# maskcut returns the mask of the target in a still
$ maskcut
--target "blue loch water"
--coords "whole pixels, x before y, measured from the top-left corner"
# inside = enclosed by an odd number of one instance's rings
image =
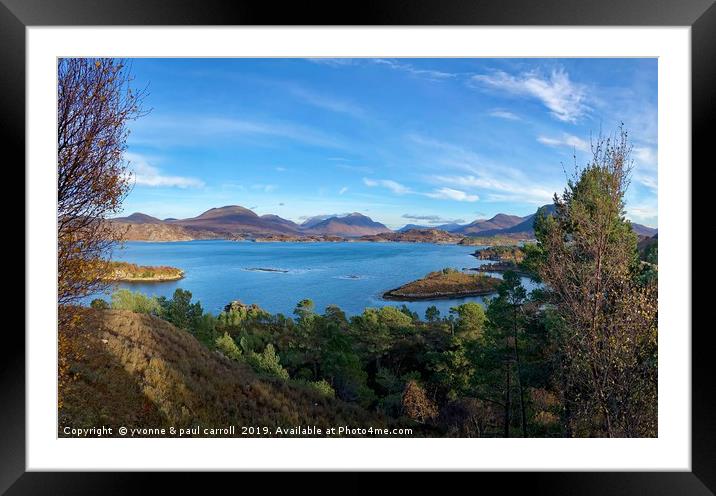
[[[380,296],[388,290],[424,276],[429,272],[449,267],[460,269],[472,267],[485,263],[470,255],[477,247],[415,243],[263,243],[209,240],[184,242],[129,242],[114,254],[114,259],[145,265],[169,265],[185,270],[185,278],[176,282],[119,284],[119,286],[158,296],[170,296],[178,287],[192,292],[194,301],[199,300],[205,310],[216,314],[230,301],[238,299],[245,303],[255,303],[270,312],[291,315],[298,301],[308,297],[314,301],[317,311],[321,312],[330,304],[338,305],[349,316],[361,313],[365,307],[400,306],[403,302],[385,301]],[[445,316],[450,307],[466,301],[483,302],[481,296],[461,299],[405,302],[408,307],[423,317],[426,308],[435,304]],[[535,286],[525,279],[523,283],[529,290]]]

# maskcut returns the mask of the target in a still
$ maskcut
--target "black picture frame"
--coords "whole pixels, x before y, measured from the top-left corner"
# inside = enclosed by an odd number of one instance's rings
[[[529,0],[378,0],[324,5],[320,3],[286,2],[279,6],[271,2],[203,0],[0,0],[0,142],[4,151],[11,151],[16,163],[25,163],[25,28],[32,26],[196,25],[413,25],[691,26],[692,110],[692,163],[702,162],[711,166],[710,145],[716,98],[716,5],[713,0],[544,0]],[[716,489],[716,402],[711,381],[710,359],[714,350],[709,344],[710,326],[673,330],[692,334],[692,472],[536,473],[508,474],[512,484],[528,484],[532,494],[713,494]],[[0,352],[0,494],[124,494],[139,488],[137,478],[155,476],[114,473],[51,473],[25,472],[25,345],[23,336],[7,324]],[[172,474],[173,481],[189,489],[189,478],[182,474]],[[486,478],[505,478],[507,474],[481,474],[481,488],[486,489]],[[25,304],[33,297],[27,293]]]

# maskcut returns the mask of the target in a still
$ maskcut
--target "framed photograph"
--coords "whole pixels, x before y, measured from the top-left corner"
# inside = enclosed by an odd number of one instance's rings
[[[705,155],[716,78],[716,8],[711,1],[630,2],[511,1],[474,4],[381,2],[346,16],[310,8],[275,10],[254,3],[180,2],[166,10],[161,2],[100,3],[0,0],[3,138],[26,164],[26,334],[4,348],[0,490],[15,494],[47,492],[48,483],[73,494],[131,487],[133,478],[76,472],[235,471],[432,471],[531,472],[546,493],[711,494],[715,486],[713,407],[705,330],[691,327],[692,162]]]

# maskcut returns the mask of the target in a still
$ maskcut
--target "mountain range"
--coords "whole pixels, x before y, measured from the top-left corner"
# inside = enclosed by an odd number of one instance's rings
[[[337,216],[321,216],[309,220],[300,225],[290,220],[271,214],[259,215],[249,209],[239,206],[233,205],[210,209],[196,217],[181,219],[167,219],[163,220],[141,213],[134,213],[126,217],[115,218],[110,220],[113,226],[127,231],[124,239],[161,241],[168,240],[208,239],[241,235],[257,236],[271,234],[296,235],[331,235],[353,237],[391,232],[386,226],[356,212],[350,214]]]
[[[299,237],[305,235],[327,235],[354,238],[394,232],[383,224],[357,212],[341,215],[321,215],[309,218],[300,224],[273,214],[259,215],[247,208],[235,205],[210,209],[196,217],[184,219],[160,219],[141,213],[134,213],[128,216],[110,219],[112,226],[126,231],[125,239],[159,241],[224,238],[231,238],[239,236],[284,235]],[[505,235],[529,238],[534,236],[533,224],[536,213],[523,217],[501,213],[489,219],[478,219],[467,224],[448,224],[432,226],[424,226],[409,224],[395,231],[397,233],[405,233],[414,230],[438,230],[464,236],[494,236]],[[643,225],[632,223],[633,230],[640,236],[654,236],[658,230]],[[554,213],[554,205],[545,205],[546,213]]]

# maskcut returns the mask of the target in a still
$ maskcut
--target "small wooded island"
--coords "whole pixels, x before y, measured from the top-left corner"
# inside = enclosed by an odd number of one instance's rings
[[[184,272],[180,269],[168,266],[142,266],[126,262],[112,261],[110,264],[110,275],[105,279],[117,282],[163,282],[181,280],[184,276]]]
[[[427,274],[424,278],[413,281],[383,294],[383,298],[390,300],[412,301],[421,300],[444,299],[485,295],[495,293],[502,280],[482,274],[468,274],[449,268]]]

